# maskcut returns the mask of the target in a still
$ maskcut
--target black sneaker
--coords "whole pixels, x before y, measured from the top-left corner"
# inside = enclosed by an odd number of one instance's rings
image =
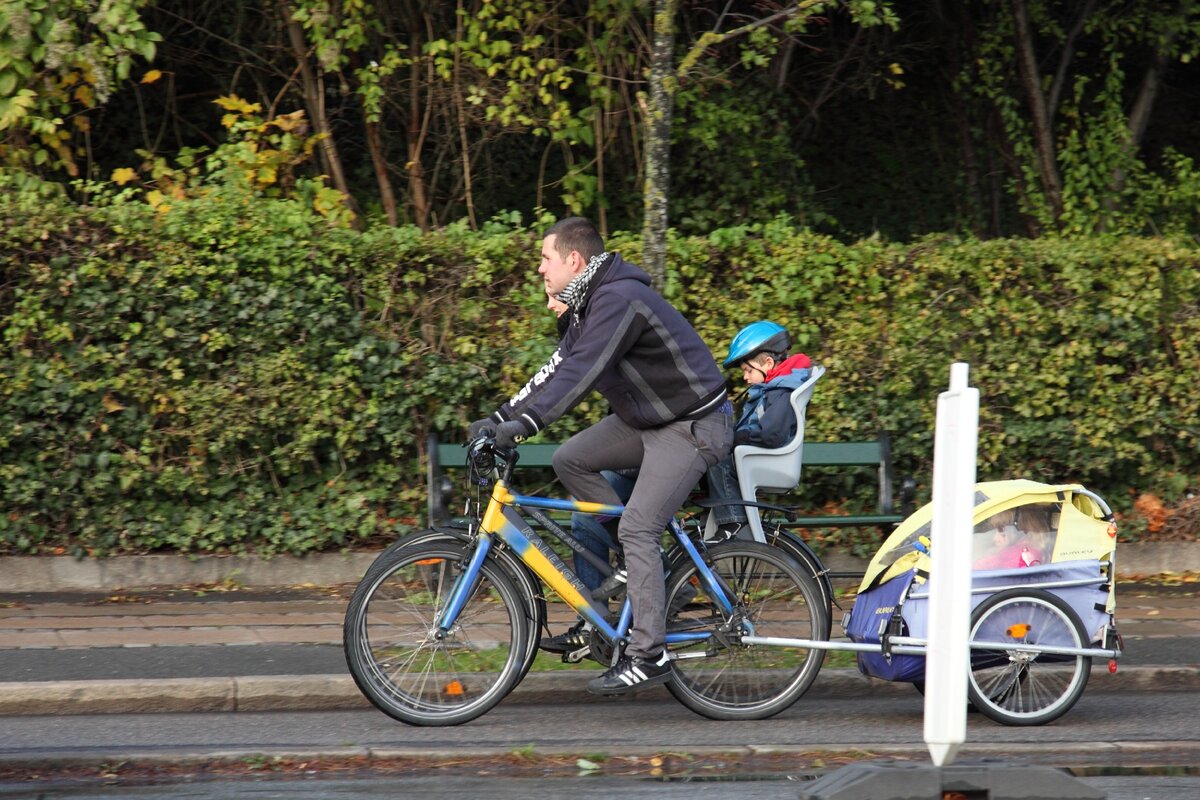
[[[693,585],[689,582],[680,589],[672,600],[667,613],[668,621],[682,611],[694,600],[697,595],[697,591]]]
[[[623,568],[616,571],[602,582],[596,589],[592,590],[591,595],[592,599],[602,602],[609,599],[621,596],[624,592],[626,588],[627,578],[627,571]]]
[[[708,536],[704,540],[706,545],[710,546],[728,541],[737,537],[743,526],[741,523],[724,523],[717,528],[713,533],[710,539]]]
[[[669,655],[664,651],[656,656],[644,658],[637,656],[623,655],[615,665],[588,683],[587,688],[590,693],[605,695],[621,694],[636,688],[666,683],[670,678],[672,673]]]
[[[590,645],[590,639],[591,625],[581,620],[563,633],[550,637],[540,639],[539,644],[540,649],[553,653],[565,654],[574,652]]]

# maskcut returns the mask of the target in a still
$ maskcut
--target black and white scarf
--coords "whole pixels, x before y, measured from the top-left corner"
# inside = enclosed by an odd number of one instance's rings
[[[591,281],[600,267],[610,257],[607,251],[596,255],[589,259],[588,263],[584,270],[578,275],[557,295],[557,299],[567,305],[573,313],[577,314],[580,306],[587,293]]]

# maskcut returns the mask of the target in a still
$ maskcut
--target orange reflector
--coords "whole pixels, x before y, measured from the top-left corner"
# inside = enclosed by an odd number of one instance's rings
[[[444,691],[446,695],[455,696],[461,696],[465,694],[465,688],[461,682],[457,680],[454,680],[445,685]]]
[[[442,563],[443,559],[436,558],[430,559],[420,560],[414,563],[418,565],[433,565],[437,564]]]
[[[1108,534],[1111,538],[1115,538],[1117,534],[1117,527],[1115,522],[1110,522],[1107,529]]]
[[[1007,628],[1006,633],[1010,638],[1023,638],[1028,635],[1031,627],[1028,623],[1017,623]]]
[[[1110,659],[1108,665],[1108,671],[1112,674],[1116,674],[1118,668],[1116,659]]]

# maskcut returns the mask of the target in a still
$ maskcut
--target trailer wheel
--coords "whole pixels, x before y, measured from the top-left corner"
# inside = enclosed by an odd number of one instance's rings
[[[1029,726],[1046,724],[1066,713],[1081,696],[1090,675],[1091,657],[1048,654],[1038,647],[1086,647],[1086,635],[1078,615],[1060,598],[1041,589],[1017,588],[997,593],[979,605],[973,612],[970,631],[971,651],[971,669],[968,685],[969,701],[983,714],[1006,725]],[[977,648],[976,643],[999,643],[997,648]]]

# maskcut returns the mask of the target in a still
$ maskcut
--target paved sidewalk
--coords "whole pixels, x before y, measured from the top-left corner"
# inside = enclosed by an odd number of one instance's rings
[[[224,591],[190,588],[105,592],[0,594],[0,715],[363,708],[366,704],[346,672],[341,651],[342,618],[353,585]],[[1098,663],[1088,691],[1200,689],[1200,586],[1165,587],[1133,584],[1118,587],[1118,623],[1127,645],[1116,676],[1107,676],[1107,664]],[[583,687],[590,675],[581,668],[529,674],[507,702],[590,701]],[[909,686],[868,680],[851,669],[824,669],[812,692],[912,691]],[[551,621],[554,631],[570,623],[565,616]]]

